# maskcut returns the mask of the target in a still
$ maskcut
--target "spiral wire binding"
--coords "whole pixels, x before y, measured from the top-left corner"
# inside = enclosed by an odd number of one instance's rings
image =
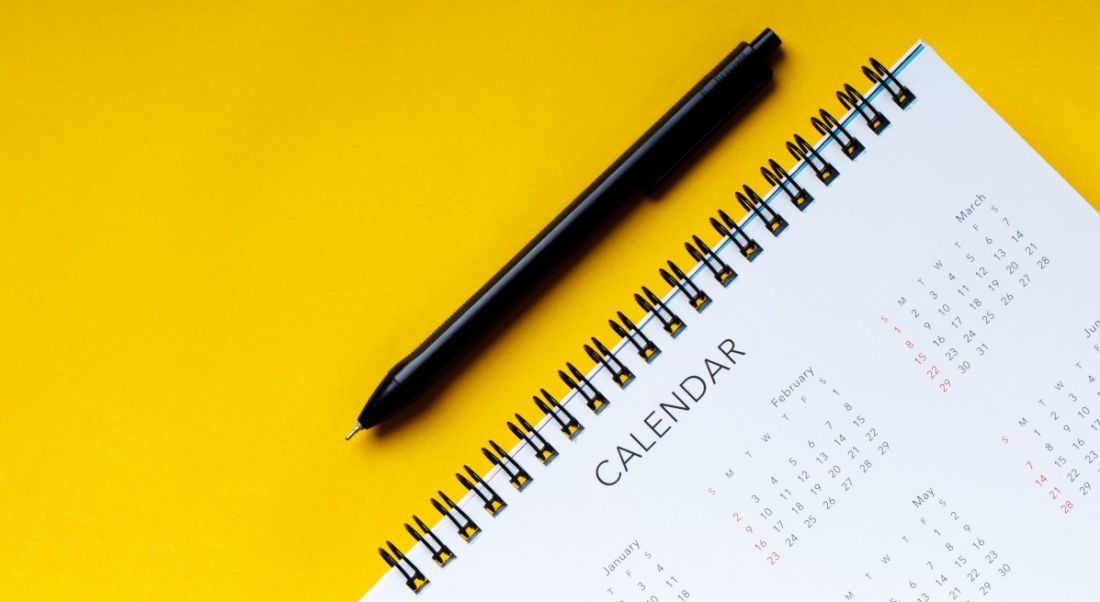
[[[872,57],[869,60],[871,67],[863,66],[862,71],[867,78],[886,89],[897,106],[903,109],[907,108],[916,97],[907,87],[901,84],[891,71],[876,59]]]
[[[604,366],[612,376],[613,381],[621,388],[626,387],[634,378],[634,374],[596,337],[591,338],[594,348],[588,345],[584,345],[584,349],[587,355],[595,362]],[[599,409],[603,409],[602,405]]]
[[[378,551],[385,562],[392,568],[396,568],[406,580],[406,586],[414,592],[417,593],[430,583],[427,577],[390,541],[386,541],[389,551],[384,548],[379,548]]]
[[[413,520],[419,529],[419,531],[407,523],[405,525],[407,532],[418,542],[423,544],[431,554],[433,559],[438,566],[443,567],[456,556],[452,550],[441,540],[431,530],[418,516],[414,515]]]
[[[810,144],[799,134],[795,134],[793,142],[787,141],[786,146],[791,155],[798,161],[806,163],[812,168],[819,180],[826,185],[831,184],[839,175],[839,171],[830,163]]]
[[[560,378],[570,389],[580,394],[585,400],[587,406],[595,413],[599,413],[609,402],[609,401],[573,363],[566,362],[566,366],[571,374],[566,374],[563,370],[558,372]]]
[[[711,225],[721,236],[732,241],[744,258],[749,261],[753,261],[763,252],[763,248],[750,237],[738,223],[723,210],[719,208],[718,212],[721,222],[716,218],[710,218]]]
[[[524,469],[504,450],[494,441],[490,439],[489,443],[493,450],[492,452],[483,447],[482,450],[484,456],[493,464],[499,467],[504,474],[506,474],[510,482],[516,490],[522,491],[532,480],[530,474]]]
[[[690,256],[698,263],[705,265],[712,273],[715,279],[723,286],[727,286],[737,277],[737,273],[708,246],[700,237],[693,235],[692,241],[685,243],[685,247]]]
[[[512,433],[521,441],[531,446],[537,459],[544,465],[549,464],[558,454],[555,448],[521,415],[517,413],[515,416],[522,429],[511,422],[507,422],[507,426]]]
[[[744,194],[740,192],[735,193],[735,197],[746,211],[754,214],[764,223],[766,227],[774,236],[778,236],[789,225],[787,221],[760,198],[758,194],[748,185],[744,185]]]
[[[484,481],[481,476],[468,465],[464,465],[463,468],[472,480],[472,482],[464,475],[460,473],[456,473],[457,480],[468,490],[476,494],[481,500],[486,511],[492,516],[496,516],[505,509],[507,505],[495,490]]]
[[[440,502],[433,498],[431,499],[431,503],[436,510],[443,516],[449,519],[454,525],[459,535],[464,541],[469,542],[480,533],[481,529],[470,517],[441,490],[437,492],[440,498],[444,502]]]
[[[881,134],[891,122],[879,111],[856,89],[850,84],[846,83],[843,90],[837,92],[837,98],[846,110],[854,110],[864,119],[869,129],[877,135]]]
[[[765,180],[773,187],[777,187],[786,193],[793,205],[802,212],[814,201],[813,196],[803,187],[797,183],[780,164],[773,159],[769,159],[769,165],[761,168],[761,172]]]
[[[583,425],[545,389],[540,390],[544,399],[537,396],[533,396],[534,403],[545,415],[549,416],[559,425],[560,429],[565,436],[570,439],[575,439],[583,430]]]
[[[847,82],[835,96],[850,115],[839,121],[823,108],[810,122],[824,138],[823,147],[833,140],[852,161],[866,149],[849,131],[845,124],[859,115],[874,134],[880,135],[891,123],[869,100],[884,90],[898,107],[906,109],[917,96],[880,62],[873,58],[861,70],[874,86],[866,97]],[[794,176],[772,158],[760,172],[772,189],[767,200],[783,195],[801,212],[814,201],[814,197],[794,179],[801,169],[792,169]],[[737,272],[697,235],[684,247],[697,265],[694,274],[704,269],[724,288],[737,278]],[[518,413],[506,424],[521,446],[530,446],[536,460],[547,466],[560,452],[528,420]],[[662,351],[624,312],[616,312],[617,320],[608,320],[612,329],[620,338],[620,349],[629,344],[646,363],[652,362]],[[659,272],[673,293],[682,293],[692,308],[701,313],[713,299],[686,273],[671,260]],[[797,163],[807,165],[825,186],[834,181],[840,172],[798,133],[785,145]],[[756,216],[771,234],[777,237],[789,223],[747,184],[734,196],[751,218]],[[533,479],[516,458],[493,440],[481,452],[517,491],[524,491]],[[710,218],[710,223],[723,239],[733,243],[745,259],[752,262],[764,249],[748,235],[743,226],[719,208],[717,218]],[[468,465],[462,466],[466,474],[456,473],[457,481],[478,500],[491,517],[497,517],[508,505],[486,480]],[[686,328],[686,323],[670,309],[667,303],[645,286],[633,298],[648,316],[655,318],[670,337],[675,337]],[[600,413],[611,403],[575,365],[568,363],[558,376],[574,395],[579,395],[594,414]],[[583,350],[596,363],[595,372],[605,368],[614,384],[624,388],[636,377],[601,340],[593,337]],[[572,413],[545,389],[540,389],[541,396],[532,396],[537,408],[572,441],[585,429]],[[461,507],[441,490],[429,501],[438,512],[452,524],[460,538],[469,544],[482,530]],[[389,540],[379,553],[388,566],[399,571],[409,589],[418,593],[430,582],[427,577],[396,545]],[[457,556],[418,516],[412,516],[416,527],[404,524],[414,543],[422,544],[441,568]]]
[[[818,111],[822,119],[811,117],[811,123],[821,135],[833,138],[840,146],[848,159],[853,160],[861,154],[865,149],[864,145],[851,135],[839,121],[823,108]]]
[[[621,311],[616,315],[620,322],[609,320],[609,324],[612,329],[621,339],[629,341],[636,349],[639,356],[648,363],[652,362],[661,352],[655,343]],[[568,386],[573,387],[571,379],[563,373],[559,373]]]
[[[678,288],[685,296],[692,307],[696,312],[702,312],[711,302],[711,298],[683,272],[681,268],[671,260],[667,260],[667,264],[671,273],[663,268],[659,269],[660,276],[672,287]]]
[[[644,297],[640,294],[635,294],[634,298],[637,304],[648,314],[654,315],[661,323],[664,330],[672,337],[676,337],[686,328],[686,324],[654,293],[648,287],[642,286]]]

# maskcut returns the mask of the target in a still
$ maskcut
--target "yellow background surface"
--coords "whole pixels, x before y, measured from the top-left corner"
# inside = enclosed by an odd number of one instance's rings
[[[495,2],[117,2],[5,2],[0,17],[0,599],[356,600],[384,571],[375,550],[386,538],[409,544],[401,526],[414,512],[435,519],[427,499],[438,488],[460,494],[452,473],[464,463],[488,468],[478,450],[489,437],[511,443],[503,421],[516,410],[535,418],[530,396],[540,385],[563,394],[555,373],[568,360],[589,366],[579,346],[590,334],[612,339],[605,320],[618,308],[639,317],[630,295],[643,284],[665,291],[655,269],[667,258],[687,259],[681,245],[745,182],[763,186],[757,168],[769,156],[791,163],[781,144],[792,132],[812,133],[807,119],[820,105],[841,112],[833,93],[845,80],[866,88],[858,68],[871,53],[890,64],[920,36],[930,43],[1087,198],[1100,199],[1098,165],[1100,74],[1094,64],[1100,18],[1096,3],[967,2]],[[773,90],[664,199],[644,203],[506,331],[442,395],[411,420],[343,442],[362,403],[389,367],[414,347],[728,51],[769,25],[785,40]]]

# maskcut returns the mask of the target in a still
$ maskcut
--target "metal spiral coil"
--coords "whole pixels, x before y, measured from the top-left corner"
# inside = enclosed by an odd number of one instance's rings
[[[798,161],[803,162],[810,166],[819,180],[826,185],[831,184],[839,175],[839,171],[821,155],[815,147],[807,142],[801,135],[795,133],[793,142],[787,141],[786,146],[791,155]]]
[[[659,269],[659,273],[664,280],[672,287],[679,289],[685,296],[692,308],[697,312],[703,311],[711,302],[711,298],[692,280],[686,275],[680,267],[671,260],[666,261],[671,273],[663,268]]]
[[[468,465],[464,465],[463,467],[470,479],[460,473],[456,473],[456,478],[467,490],[472,492],[480,498],[483,503],[483,507],[491,516],[495,516],[507,508],[507,504],[491,486],[483,480],[481,476]]]
[[[691,241],[685,243],[685,247],[690,256],[696,261],[704,265],[710,270],[716,281],[723,286],[727,286],[737,277],[737,273],[723,260],[698,236],[693,236]]]
[[[560,378],[566,385],[570,389],[580,394],[585,399],[586,405],[595,413],[600,413],[609,402],[609,401],[576,366],[567,361],[566,366],[571,374],[567,374],[563,371],[559,370],[558,374]]]
[[[596,337],[592,337],[591,340],[594,346],[584,345],[584,349],[587,355],[595,362],[602,365],[607,369],[612,376],[612,380],[621,388],[626,387],[634,378],[634,374]]]
[[[910,89],[902,84],[891,71],[872,56],[869,60],[871,67],[863,66],[862,71],[867,78],[886,89],[897,106],[903,109],[907,108],[916,98]]]
[[[828,136],[837,142],[849,160],[853,160],[861,154],[865,148],[861,142],[850,134],[846,128],[829,112],[822,108],[819,112],[821,119],[811,117],[811,123],[818,132],[824,136]]]
[[[531,446],[537,459],[544,465],[549,464],[558,454],[555,448],[521,415],[516,412],[515,416],[523,430],[511,422],[507,422],[507,426],[512,433],[520,440]]]
[[[761,172],[764,178],[771,186],[780,188],[785,193],[796,208],[803,212],[815,199],[806,189],[797,183],[780,164],[771,158],[768,166],[761,167]]]
[[[481,532],[480,527],[458,506],[440,489],[437,493],[442,501],[438,501],[434,498],[431,499],[431,503],[436,510],[443,516],[449,519],[454,525],[459,535],[464,541],[469,542]]]
[[[493,450],[491,451],[484,447],[481,450],[484,456],[494,465],[498,466],[504,474],[508,477],[509,481],[517,491],[521,491],[529,485],[532,480],[531,475],[516,462],[514,458],[510,455],[494,441],[490,439],[489,443]]]
[[[765,225],[768,230],[773,236],[777,236],[785,230],[789,224],[782,216],[761,199],[757,193],[747,185],[743,186],[744,194],[741,191],[734,194],[739,203],[747,212],[755,214]]]
[[[545,415],[549,416],[559,425],[560,429],[565,436],[570,439],[576,438],[583,430],[583,425],[545,389],[540,389],[543,397],[533,396],[534,403]]]
[[[621,311],[616,313],[619,321],[609,320],[609,324],[612,329],[621,339],[629,341],[635,348],[639,356],[648,363],[652,362],[660,353],[659,347]],[[572,380],[563,373],[558,372],[570,387]]]
[[[891,122],[879,111],[854,87],[846,83],[843,90],[837,91],[837,98],[846,110],[854,110],[864,119],[869,129],[877,135],[881,134]]]
[[[654,315],[661,323],[664,330],[671,336],[676,337],[686,328],[686,323],[676,314],[654,293],[648,287],[642,286],[644,297],[640,294],[635,294],[634,298],[636,302],[646,313]]]
[[[710,224],[721,236],[730,240],[738,249],[741,255],[748,261],[753,261],[763,252],[763,248],[750,237],[746,233],[738,223],[723,210],[719,209],[718,214],[721,219],[710,217]]]
[[[414,592],[418,592],[430,582],[420,569],[407,558],[391,541],[386,541],[389,551],[384,548],[378,548],[379,553],[386,563],[392,568],[396,568],[406,580],[406,586]]]
[[[419,529],[415,528],[407,523],[405,525],[406,530],[417,542],[422,543],[431,554],[434,562],[440,567],[444,566],[457,556],[418,516],[413,515],[413,520]]]
[[[773,236],[778,236],[790,225],[768,201],[785,197],[798,211],[805,211],[816,199],[795,177],[802,171],[800,165],[808,166],[822,183],[829,186],[839,175],[839,170],[797,132],[785,146],[797,163],[790,172],[772,158],[759,171],[773,192],[763,198],[748,185],[735,193],[736,202],[749,214],[756,217]],[[697,312],[703,311],[713,300],[692,277],[707,273],[724,288],[737,279],[738,273],[718,254],[728,240],[742,257],[751,262],[763,252],[763,247],[750,236],[745,226],[720,209],[709,221],[724,243],[713,248],[697,235],[683,245],[698,269],[686,272],[670,259],[658,272],[662,279]],[[880,62],[873,58],[861,70],[874,86],[866,96],[847,82],[835,95],[847,114],[841,121],[822,108],[810,121],[816,132],[838,144],[842,153],[852,161],[867,149],[848,129],[857,114],[874,134],[881,135],[892,122],[869,101],[884,89],[896,105],[905,110],[917,96]],[[610,349],[595,336],[582,349],[622,389],[637,377],[615,354],[629,348],[648,364],[661,354],[660,346],[621,310],[608,324],[623,344]],[[584,372],[568,361],[558,375],[571,393],[597,415],[611,403]],[[505,425],[523,446],[529,446],[535,458],[545,466],[560,454],[538,428],[517,412]],[[491,439],[481,453],[517,491],[523,491],[535,480],[510,452]],[[634,299],[647,316],[653,317],[670,337],[676,337],[688,326],[661,297],[644,285]],[[538,409],[571,441],[585,429],[576,416],[544,388],[533,399]],[[464,473],[456,473],[457,481],[473,495],[491,517],[497,517],[508,505],[476,470],[463,464]],[[440,489],[430,502],[465,542],[471,542],[483,529]],[[457,554],[416,515],[412,516],[415,526],[405,523],[405,529],[416,543],[422,544],[439,567],[447,565]],[[430,580],[391,540],[378,551],[388,566],[398,570],[413,593],[422,590]]]

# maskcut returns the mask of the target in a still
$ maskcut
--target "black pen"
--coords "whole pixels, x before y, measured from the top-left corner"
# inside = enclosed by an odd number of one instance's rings
[[[474,349],[506,321],[595,236],[646,193],[652,193],[683,161],[740,106],[772,78],[768,60],[781,43],[779,37],[767,28],[749,44],[743,42],[697,84],[531,242],[411,354],[392,368],[367,402],[347,440],[360,430],[373,427],[403,408],[427,396],[472,355]]]

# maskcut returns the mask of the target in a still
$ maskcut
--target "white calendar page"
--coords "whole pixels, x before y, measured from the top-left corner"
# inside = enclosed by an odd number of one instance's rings
[[[561,454],[544,468],[525,445],[512,451],[534,480],[520,493],[497,471],[488,480],[509,506],[491,518],[472,494],[460,503],[484,531],[468,544],[445,519],[432,527],[458,558],[439,569],[421,544],[407,553],[431,582],[415,595],[392,569],[363,600],[663,602],[685,600],[853,601],[1095,601],[1093,548],[1100,539],[1100,292],[1095,263],[1100,256],[1100,221],[1095,211],[927,46],[919,43],[895,69],[918,99],[903,111],[881,93],[872,101],[893,123],[877,137],[857,118],[848,127],[867,149],[851,162],[831,143],[821,151],[841,174],[826,188],[805,167],[795,176],[816,198],[803,213],[774,191],[771,204],[791,225],[776,238],[754,219],[745,228],[765,250],[751,265],[727,242],[719,253],[740,275],[724,289],[702,268],[693,277],[714,301],[699,314],[678,294],[668,302],[688,327],[673,339],[651,318],[644,327],[663,352],[649,365],[623,344],[616,354],[638,377],[621,391],[602,370],[591,377],[612,403],[597,417],[573,397],[566,404],[586,429],[571,442],[546,418],[539,429]]]

